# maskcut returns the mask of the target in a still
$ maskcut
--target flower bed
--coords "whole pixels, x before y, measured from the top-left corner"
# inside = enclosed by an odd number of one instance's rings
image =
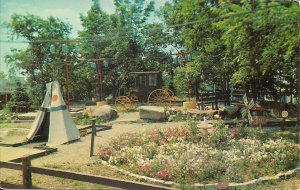
[[[111,146],[99,148],[98,156],[103,160],[108,161],[109,164],[114,165],[134,173],[168,181],[172,181],[180,183],[217,182],[223,181],[232,182],[242,182],[268,175],[274,175],[278,173],[296,167],[298,156],[298,150],[294,143],[280,138],[276,139],[270,139],[260,131],[240,126],[233,129],[228,129],[221,123],[215,125],[215,132],[211,134],[207,135],[202,134],[200,129],[192,121],[183,126],[178,128],[171,128],[151,130],[141,133],[123,135],[111,142]]]

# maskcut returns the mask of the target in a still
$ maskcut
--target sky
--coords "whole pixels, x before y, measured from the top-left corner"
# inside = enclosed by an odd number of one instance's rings
[[[32,14],[37,15],[43,18],[46,18],[50,16],[54,16],[62,20],[62,21],[69,22],[73,27],[71,35],[73,37],[77,37],[77,32],[83,29],[82,28],[80,18],[80,14],[85,14],[90,8],[92,4],[92,0],[0,0],[0,24],[4,22],[8,22],[12,14],[16,13],[19,14],[24,14],[28,13]],[[27,44],[25,43],[15,43],[7,42],[9,38],[9,34],[6,28],[0,27],[0,71],[7,73],[8,71],[7,65],[4,61],[4,56],[9,53],[11,48],[26,48]],[[113,0],[98,0],[102,9],[103,10],[108,13],[114,13],[115,8]],[[163,6],[167,0],[155,0],[155,4],[157,8]]]

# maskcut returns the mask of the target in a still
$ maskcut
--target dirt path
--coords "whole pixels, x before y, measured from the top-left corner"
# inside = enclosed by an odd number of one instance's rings
[[[140,132],[154,128],[179,126],[183,124],[182,122],[174,122],[170,123],[166,122],[160,123],[140,122],[138,116],[138,112],[134,112],[130,113],[121,113],[119,117],[114,121],[110,122],[106,124],[112,125],[112,129],[104,131],[98,132],[95,138],[95,154],[100,144],[106,146],[112,139],[117,137],[125,133],[129,133]],[[80,140],[76,142],[64,145],[57,146],[58,152],[42,157],[32,160],[32,164],[38,166],[44,166],[56,164],[80,164],[84,165],[93,163],[97,158],[94,157],[90,158],[89,156],[90,152],[90,148],[91,134],[80,138]]]

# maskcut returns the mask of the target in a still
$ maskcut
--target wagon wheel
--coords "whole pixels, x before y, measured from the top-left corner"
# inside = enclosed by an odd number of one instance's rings
[[[131,103],[135,103],[139,101],[138,97],[137,92],[131,92],[129,96],[129,98],[131,102]]]
[[[170,95],[168,91],[164,89],[157,89],[153,91],[149,94],[148,99],[148,104],[152,104],[161,105],[170,104],[171,102],[171,100]]]
[[[175,101],[176,97],[173,92],[174,91],[172,91],[169,89],[165,89],[169,94],[169,96],[170,100],[169,98],[170,102],[171,102]]]
[[[130,105],[131,104],[131,100],[126,96],[120,96],[116,98],[115,101],[115,106],[121,106],[126,107]]]

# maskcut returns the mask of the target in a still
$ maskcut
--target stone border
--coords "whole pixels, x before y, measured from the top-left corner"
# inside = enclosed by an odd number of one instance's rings
[[[246,182],[242,183],[222,183],[222,186],[227,186],[223,189],[233,190],[237,190],[254,188],[259,185],[262,184],[266,183],[270,181],[280,181],[285,179],[289,179],[294,176],[297,174],[295,173],[300,173],[300,165],[296,168],[288,171],[284,173],[278,173],[277,175],[273,176],[266,176]],[[174,187],[178,188],[181,187],[181,184],[170,181],[166,181],[153,178],[139,175],[130,172],[112,165],[110,165],[107,161],[99,160],[102,164],[107,166],[128,176],[132,177],[141,182],[144,182],[156,185],[160,185],[170,187]],[[217,190],[222,188],[218,188],[221,183],[216,183],[206,184],[197,183],[193,184],[186,185],[186,187],[188,187],[192,188],[195,190]]]

